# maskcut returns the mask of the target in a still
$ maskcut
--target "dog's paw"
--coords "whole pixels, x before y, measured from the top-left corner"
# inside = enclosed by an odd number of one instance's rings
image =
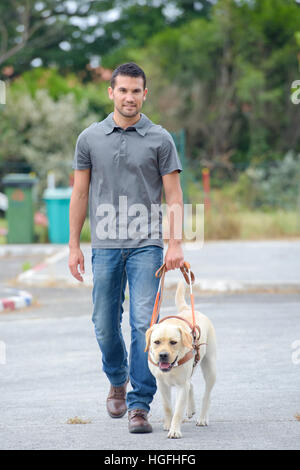
[[[201,417],[196,423],[197,426],[208,426],[209,423],[209,419],[206,417]]]
[[[179,431],[181,430],[175,429],[171,429],[168,434],[168,438],[175,439],[181,438],[182,436],[181,432]]]
[[[191,417],[194,416],[196,412],[193,410],[188,410],[187,413],[187,418],[189,419],[193,418]]]
[[[163,430],[168,431],[170,430],[170,423],[166,422],[163,424]]]

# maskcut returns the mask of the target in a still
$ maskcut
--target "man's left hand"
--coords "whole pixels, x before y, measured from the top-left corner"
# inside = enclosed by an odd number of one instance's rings
[[[165,256],[164,263],[165,261],[167,271],[182,267],[183,267],[184,261],[183,248],[182,250],[181,242],[174,242],[176,243],[169,242],[169,245]]]

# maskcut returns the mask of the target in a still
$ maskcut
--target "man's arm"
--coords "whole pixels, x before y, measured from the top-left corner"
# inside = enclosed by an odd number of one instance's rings
[[[73,276],[79,281],[83,282],[82,274],[84,274],[84,257],[80,247],[80,234],[85,220],[88,204],[90,177],[90,169],[86,169],[84,170],[75,170],[74,175],[74,184],[70,204],[69,218],[70,226],[69,249],[70,249],[69,260],[69,268]],[[78,270],[78,264],[80,268],[81,275]]]
[[[172,173],[162,176],[163,184],[167,206],[169,227],[169,238],[168,249],[165,258],[166,267],[168,270],[183,267],[184,257],[181,243],[182,243],[183,212],[183,200],[179,174],[176,170]]]

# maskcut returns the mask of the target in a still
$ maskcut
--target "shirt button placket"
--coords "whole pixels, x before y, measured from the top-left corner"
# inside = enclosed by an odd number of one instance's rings
[[[120,156],[125,156],[126,154],[126,139],[125,132],[124,130],[121,134],[120,152]]]

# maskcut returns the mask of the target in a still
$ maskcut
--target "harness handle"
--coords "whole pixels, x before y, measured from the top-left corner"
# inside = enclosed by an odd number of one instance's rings
[[[152,315],[150,325],[151,328],[155,322],[156,323],[159,313],[161,304],[164,285],[164,280],[167,269],[166,270],[166,265],[165,263],[156,271],[155,276],[160,278],[158,289],[156,296]],[[192,291],[192,285],[195,279],[194,273],[190,269],[190,263],[184,261],[183,265],[180,269],[187,283],[190,287],[191,306],[192,310],[193,326],[192,332],[195,340],[196,337],[196,327],[194,307],[194,299]]]

